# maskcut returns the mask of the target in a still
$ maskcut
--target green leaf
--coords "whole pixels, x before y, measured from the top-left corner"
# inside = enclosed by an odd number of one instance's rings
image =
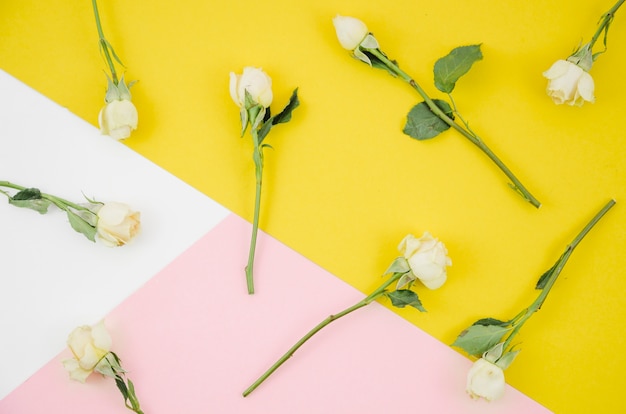
[[[364,53],[370,61],[372,67],[379,69],[384,70],[394,77],[397,77],[397,74],[390,69],[384,62],[374,55],[362,49],[362,53]],[[399,67],[398,61],[389,59],[393,64]],[[383,56],[388,57],[385,53],[380,50],[379,51]]]
[[[464,350],[470,355],[480,356],[485,352],[492,348],[500,342],[502,338],[511,328],[494,325],[473,325],[462,332],[461,332],[452,345],[460,348]]]
[[[503,321],[493,318],[482,318],[484,319],[480,319],[473,323],[473,325],[477,325],[488,326],[492,325],[501,326],[506,327],[504,326],[508,326],[511,324],[509,322]]]
[[[482,59],[482,54],[480,49],[480,45],[471,45],[458,47],[454,49],[447,55],[439,59],[434,66],[434,74],[435,86],[441,91],[445,93],[451,93],[453,90],[458,79],[469,71],[474,62]]]
[[[497,366],[504,370],[508,368],[520,351],[521,350],[516,350],[514,351],[510,351],[506,353],[500,358],[498,360],[496,363]]]
[[[40,190],[36,188],[27,188],[18,192],[13,196],[13,200],[26,200],[41,199],[42,197]]]
[[[391,301],[393,306],[400,308],[403,308],[407,306],[410,306],[415,308],[422,312],[426,312],[426,309],[422,305],[417,294],[411,290],[405,289],[397,290],[385,294],[391,299]]]
[[[394,273],[405,273],[409,271],[410,269],[408,262],[404,257],[397,257],[391,264],[387,270],[382,274],[384,275]]]
[[[553,266],[541,275],[536,284],[535,289],[539,290],[543,289],[563,258],[563,254],[556,262]]]
[[[296,88],[293,92],[288,103],[284,109],[278,114],[266,120],[267,121],[263,124],[258,133],[259,143],[261,143],[268,134],[272,127],[280,123],[285,123],[291,120],[292,113],[300,104],[297,93],[299,88]]]
[[[91,241],[95,242],[96,228],[92,226],[82,218],[78,215],[70,210],[66,210],[70,223],[73,229],[78,232],[81,233]]]
[[[280,113],[273,117],[272,123],[275,125],[281,123],[285,123],[291,120],[291,115],[293,111],[298,107],[300,103],[298,97],[298,87],[292,93],[288,103],[284,109]]]
[[[45,199],[36,199],[20,200],[16,200],[13,198],[9,198],[8,200],[10,204],[23,208],[28,208],[36,211],[42,214],[46,214],[49,206],[50,206],[51,202]]]
[[[403,131],[406,135],[419,140],[423,140],[433,138],[451,127],[443,121],[439,116],[432,112],[425,102],[421,102],[410,110],[407,116],[407,121]],[[451,107],[447,102],[435,99],[434,102],[445,114],[454,119]]]

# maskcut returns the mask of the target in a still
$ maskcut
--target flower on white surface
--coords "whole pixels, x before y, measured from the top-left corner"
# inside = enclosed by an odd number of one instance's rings
[[[68,337],[67,343],[73,355],[73,359],[64,360],[63,364],[65,368],[69,373],[71,379],[84,383],[87,378],[110,351],[111,347],[111,338],[105,326],[103,320],[94,326],[81,326],[75,329]]]
[[[99,114],[99,123],[102,135],[108,135],[112,138],[118,140],[124,139],[130,136],[132,131],[137,129],[138,121],[138,113],[134,104],[127,98],[122,100],[114,100],[106,104],[101,110]]]
[[[375,38],[369,31],[365,23],[354,17],[338,15],[333,18],[333,22],[339,42],[343,48],[352,51],[355,57],[371,66],[371,60],[366,54],[361,51],[361,47],[368,49],[379,49],[378,41]]]
[[[417,278],[429,289],[436,289],[442,286],[445,282],[447,278],[446,266],[451,266],[451,259],[447,256],[448,252],[444,244],[434,237],[429,232],[425,232],[419,239],[409,233],[400,243],[398,247],[399,250],[407,261],[410,268],[410,272],[408,276],[399,281],[398,288]]]
[[[592,76],[586,71],[578,65],[570,61],[561,59],[557,61],[546,71],[542,75],[548,79],[547,93],[557,105],[566,103],[573,106],[582,106],[585,101],[594,103],[594,82]]]
[[[484,358],[480,358],[474,362],[468,373],[466,390],[472,398],[476,399],[483,398],[488,401],[492,401],[501,398],[505,391],[505,376],[502,368]]]
[[[140,226],[140,213],[132,210],[128,205],[116,202],[110,202],[103,205],[98,209],[97,214],[98,220],[96,226],[97,233],[100,240],[106,245],[112,247],[121,246],[127,243],[139,232]]]
[[[262,69],[253,67],[244,67],[242,74],[230,73],[230,94],[234,102],[240,107],[246,107],[246,91],[254,104],[258,104],[266,108],[270,106],[273,100],[272,83],[271,79]]]

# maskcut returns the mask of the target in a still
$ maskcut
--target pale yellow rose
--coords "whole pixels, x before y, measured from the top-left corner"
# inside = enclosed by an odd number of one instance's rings
[[[361,51],[361,47],[369,49],[379,49],[378,41],[375,38],[369,31],[365,23],[358,19],[353,17],[338,15],[332,19],[336,32],[337,37],[342,47],[353,52],[354,57],[355,57],[371,66],[370,58],[366,54]]]
[[[483,358],[476,360],[468,373],[466,390],[472,398],[476,399],[481,398],[491,401],[501,398],[505,391],[505,378],[503,370],[498,366],[490,362]]]
[[[89,326],[82,326],[75,329],[68,337],[67,343],[73,355],[73,359],[63,361],[63,365],[70,375],[70,378],[77,381],[84,382],[97,366],[110,351],[111,347],[111,338],[105,326],[103,321],[91,327]]]
[[[138,113],[133,103],[126,98],[121,100],[114,100],[106,104],[99,113],[99,122],[101,133],[117,140],[128,138],[133,130],[137,129],[138,121]]]
[[[254,103],[259,104],[265,108],[269,107],[273,100],[272,83],[271,79],[262,69],[253,67],[245,67],[241,75],[230,72],[230,82],[229,86],[230,94],[234,102],[240,107],[245,107],[245,92],[247,91]]]
[[[134,211],[126,204],[114,202],[110,202],[103,205],[97,212],[98,222],[97,220],[96,228],[99,239],[106,245],[112,247],[121,246],[127,243],[139,232],[140,226],[140,213]]]
[[[411,274],[420,280],[428,289],[436,289],[442,286],[445,282],[447,278],[446,266],[451,266],[451,259],[447,256],[448,252],[444,244],[427,232],[424,232],[423,237],[417,238],[410,234],[405,237],[397,247],[407,261],[411,270]],[[403,281],[408,282],[407,277]]]
[[[566,103],[573,106],[582,106],[585,101],[593,103],[595,101],[594,94],[594,81],[590,74],[577,65],[566,60],[558,60],[546,71],[542,75],[548,79],[547,93],[556,104],[561,104]]]

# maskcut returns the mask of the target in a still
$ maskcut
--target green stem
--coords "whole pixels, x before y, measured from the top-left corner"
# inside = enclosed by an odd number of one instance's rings
[[[467,130],[457,123],[438,107],[435,103],[414,79],[405,72],[399,68],[399,66],[387,58],[380,50],[376,49],[362,48],[373,55],[385,64],[391,70],[415,89],[421,96],[431,111],[449,126],[456,130],[485,153],[501,170],[512,182],[511,186],[514,190],[535,207],[538,208],[542,205],[525,187],[512,172],[480,138],[479,136]]]
[[[69,207],[78,210],[88,210],[88,208],[79,205],[62,198],[49,194],[45,193],[41,193],[41,197],[48,200],[54,204],[61,209],[65,210]],[[20,191],[24,190],[27,188],[7,181],[0,181],[0,187],[4,187],[14,189]],[[7,193],[3,192],[5,195],[9,196]]]
[[[104,35],[101,24],[97,3],[97,0],[92,0],[92,4],[94,12],[98,34],[99,36],[99,42],[105,56],[105,58],[110,69],[113,82],[116,86],[118,83],[118,79],[114,64],[109,51],[109,45]]]
[[[329,316],[312,329],[297,342],[280,358],[262,375],[249,387],[243,393],[244,398],[251,393],[285,362],[292,357],[295,352],[314,335],[326,326],[342,317],[347,315],[356,310],[368,305],[381,296],[385,294],[387,287],[398,280],[404,273],[394,273],[391,277],[372,293],[365,298],[354,305],[336,314]]]
[[[608,27],[614,17],[614,15],[619,8],[624,2],[626,0],[619,0],[613,7],[602,16],[602,20],[592,38],[589,44],[589,50],[591,50],[600,36],[604,30],[608,30]]]
[[[258,227],[260,211],[262,183],[263,161],[263,157],[260,146],[259,147],[258,132],[254,129],[251,130],[254,144],[254,153],[253,157],[255,162],[256,189],[254,213],[251,238],[248,261],[245,270],[248,294],[254,294],[253,272],[255,251],[258,231]]]
[[[546,299],[551,289],[555,283],[558,277],[574,250],[587,234],[595,225],[615,204],[615,200],[610,200],[593,218],[574,239],[566,248],[560,259],[559,259],[546,284],[539,295],[529,307],[525,309],[524,314],[518,321],[513,323],[514,328],[503,345],[503,349],[507,349],[513,338],[519,331],[524,324],[533,314],[539,310]]]

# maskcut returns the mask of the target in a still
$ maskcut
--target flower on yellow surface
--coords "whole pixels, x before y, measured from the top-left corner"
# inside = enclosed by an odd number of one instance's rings
[[[108,135],[112,138],[118,140],[124,139],[130,136],[132,131],[137,129],[138,121],[138,113],[134,104],[129,99],[114,100],[103,107],[99,114],[99,123],[102,135]]]
[[[446,267],[452,264],[451,259],[447,256],[448,252],[444,244],[434,237],[429,232],[425,232],[419,239],[409,233],[399,244],[398,249],[407,261],[411,271],[399,281],[398,288],[400,288],[413,280],[418,279],[429,289],[436,289],[442,286],[445,282],[447,278],[447,274]]]
[[[252,104],[258,104],[266,108],[270,106],[273,100],[272,83],[271,79],[262,69],[248,66],[243,68],[243,74],[230,73],[230,85],[229,83],[230,94],[234,102],[240,107],[246,107],[246,92],[248,93]]]
[[[353,17],[337,15],[333,20],[338,40],[343,48],[352,51],[354,57],[355,57],[371,66],[371,61],[369,57],[359,49],[362,47],[373,49],[379,48],[378,42],[375,38],[369,31],[365,23],[358,19]]]
[[[547,93],[556,104],[568,104],[574,106],[582,106],[584,101],[594,103],[594,82],[592,77],[589,73],[579,66],[569,61],[561,59],[557,61],[546,71],[542,75],[548,79]]]

